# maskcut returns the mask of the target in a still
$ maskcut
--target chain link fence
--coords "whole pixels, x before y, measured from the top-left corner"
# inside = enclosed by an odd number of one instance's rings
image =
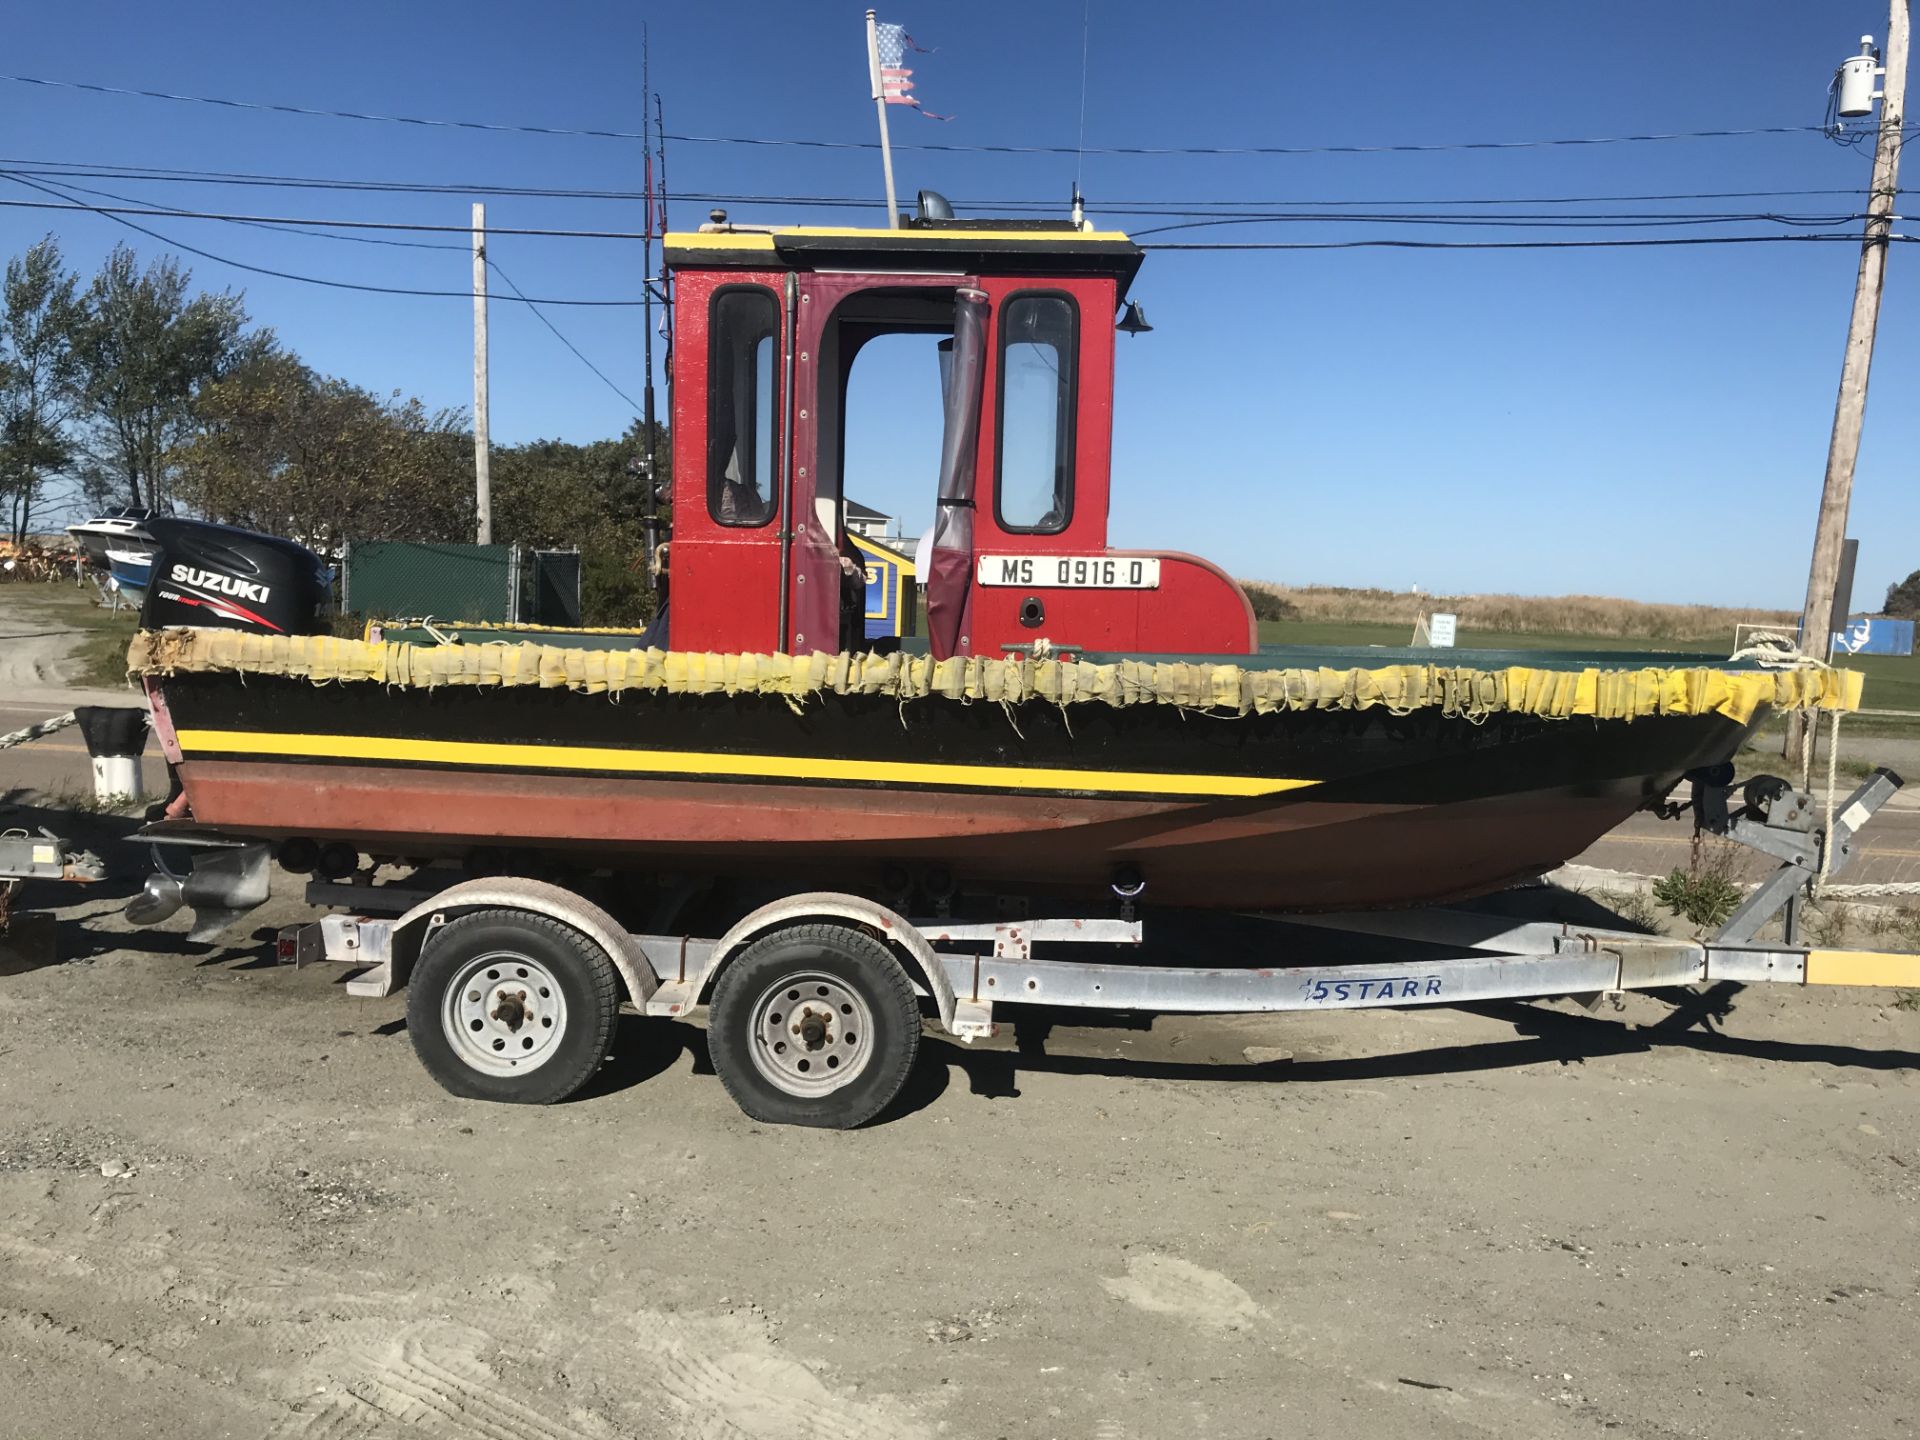
[[[390,541],[358,541],[346,545],[343,573],[342,610],[369,618],[434,618],[450,622],[574,626],[580,624],[580,558],[578,550],[533,550],[523,546]]]

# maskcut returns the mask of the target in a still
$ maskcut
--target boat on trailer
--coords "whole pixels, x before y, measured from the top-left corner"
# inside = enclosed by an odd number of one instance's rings
[[[1126,236],[1067,223],[927,220],[897,230],[755,229],[718,222],[666,238],[676,298],[670,603],[646,650],[624,635],[586,649],[511,634],[453,645],[311,639],[312,615],[255,603],[260,639],[176,631],[258,591],[241,541],[221,563],[187,558],[197,585],[162,587],[134,661],[153,695],[157,730],[198,824],[293,846],[410,856],[540,855],[649,870],[761,873],[888,894],[913,884],[1099,896],[1118,880],[1172,906],[1305,909],[1416,904],[1482,893],[1565,860],[1696,770],[1724,762],[1770,710],[1857,704],[1857,679],[1834,672],[1700,664],[1698,656],[1261,647],[1247,596],[1219,566],[1181,551],[1114,547],[1108,535],[1114,324],[1142,254]],[[943,448],[926,459],[932,538],[925,637],[876,654],[843,581],[847,379],[863,346],[895,334],[923,336],[945,375]]]
[[[269,856],[314,878],[309,899],[349,912],[282,935],[283,959],[336,958],[370,967],[348,988],[375,997],[408,987],[408,1033],[434,1076],[459,1095],[545,1103],[575,1092],[605,1059],[621,999],[664,1018],[706,1007],[715,1069],[749,1115],[816,1125],[857,1125],[886,1109],[912,1065],[923,1019],[964,1040],[991,1033],[997,1005],[1220,1012],[1417,1004],[1734,980],[1910,984],[1920,965],[1797,947],[1794,908],[1812,877],[1845,864],[1854,830],[1901,782],[1877,775],[1819,831],[1813,798],[1768,780],[1734,788],[1730,756],[1769,713],[1857,709],[1860,676],[1771,657],[1261,647],[1247,596],[1223,570],[1182,551],[1114,547],[1108,533],[1114,325],[1141,254],[1127,237],[1074,224],[919,220],[897,230],[759,229],[716,222],[666,241],[675,284],[673,530],[662,613],[644,634],[422,628],[351,640],[324,634],[325,569],[298,544],[209,526],[164,522],[132,664],[180,793],[144,838],[193,862],[157,872],[128,913],[153,923],[188,905],[204,938],[266,899]],[[896,333],[940,345],[945,431],[927,486],[934,513],[924,636],[869,643],[845,542],[847,375],[865,344]],[[1785,859],[1712,944],[1402,909],[1480,895],[1551,869],[1645,807],[1660,807]],[[1348,959],[1362,939],[1390,935],[1403,947],[1388,965]],[[1759,945],[1760,922],[1786,907],[1786,941]]]

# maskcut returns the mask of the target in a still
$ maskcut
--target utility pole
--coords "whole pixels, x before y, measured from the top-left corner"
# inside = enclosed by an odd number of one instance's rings
[[[899,216],[896,199],[885,94],[878,49],[876,12],[870,9],[866,13],[866,33],[872,98],[875,103],[880,135],[889,228],[899,228]]]
[[[1891,0],[1884,64],[1884,91],[1856,287],[1837,400],[1802,623],[1801,651],[1823,661],[1828,658],[1834,622],[1835,594],[1862,427],[1897,190],[1909,48],[1910,17],[1909,0]],[[1795,732],[1805,721],[1796,714]]]
[[[484,204],[475,202],[472,206],[473,308],[474,324],[474,407],[476,538],[480,545],[492,544],[490,493],[490,445],[489,416],[487,266]]]

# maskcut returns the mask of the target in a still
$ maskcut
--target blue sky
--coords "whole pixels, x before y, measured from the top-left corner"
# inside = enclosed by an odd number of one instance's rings
[[[1608,251],[1154,254],[1134,288],[1157,329],[1120,343],[1113,539],[1206,553],[1240,575],[1282,580],[1797,606],[1802,590],[1858,250],[1838,244]],[[1590,5],[1228,4],[1200,7],[1094,0],[1085,124],[1088,145],[1331,145],[1587,136],[1819,122],[1832,67],[1887,20],[1882,1]],[[72,1],[11,16],[5,68],[21,74],[343,109],[626,130],[640,126],[640,25],[647,23],[670,132],[871,140],[860,4],[445,4],[137,7]],[[1865,188],[1870,157],[1811,134],[1517,151],[1244,158],[1087,156],[1079,169],[1091,212],[1138,200],[1381,200]],[[248,113],[0,83],[0,151],[12,158],[443,182],[638,189],[638,147],[618,141],[489,134]],[[1082,0],[914,4],[882,10],[938,52],[917,58],[919,94],[951,123],[893,111],[896,141],[1073,145],[1080,113]],[[470,312],[462,300],[361,296],[191,262],[200,283],[245,289],[251,310],[319,368],[440,406],[470,403]],[[1920,565],[1920,247],[1894,251],[1851,527],[1863,543],[1857,602]],[[933,355],[896,345],[864,358],[854,377],[848,492],[913,520],[928,509],[938,451]],[[595,439],[621,430],[629,410],[518,306],[493,307],[493,423],[496,440]],[[210,223],[173,220],[154,229],[252,264],[367,283],[458,290],[469,280],[464,252],[367,246]],[[878,196],[878,162],[869,153],[674,144],[669,177],[679,192]],[[179,207],[465,224],[467,196],[412,197],[79,180]],[[639,294],[637,244],[500,237],[493,256],[528,294],[606,298]],[[1075,157],[940,155],[901,150],[901,193],[926,185],[963,200],[1066,200]],[[582,351],[637,397],[641,330],[637,311],[549,311]],[[83,270],[118,239],[160,249],[98,217],[0,211],[9,254],[51,228]],[[493,198],[493,224],[633,229],[642,218],[633,204]],[[1192,238],[1344,238],[1385,233],[1348,224],[1192,231]],[[1849,195],[1672,207],[1848,212]],[[845,221],[849,212],[735,203],[735,219]],[[697,222],[706,205],[680,203],[675,223]]]

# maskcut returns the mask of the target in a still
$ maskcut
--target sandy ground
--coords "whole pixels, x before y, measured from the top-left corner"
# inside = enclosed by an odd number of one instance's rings
[[[541,1111],[455,1100],[413,1060],[400,999],[352,1000],[337,966],[274,966],[262,943],[273,925],[311,916],[289,889],[256,916],[260,929],[223,948],[187,943],[183,923],[130,935],[118,915],[139,858],[108,843],[124,823],[72,821],[128,879],[38,900],[59,910],[64,963],[0,979],[0,1437],[45,1440],[146,1436],[287,1440],[608,1440],[916,1440],[920,1437],[1378,1437],[1895,1437],[1919,1432],[1920,1016],[1891,992],[1745,989],[1676,1011],[1648,996],[1587,1014],[1568,1004],[1220,1019],[1004,1034],[981,1050],[930,1042],[904,1102],[876,1126],[852,1134],[762,1127],[740,1115],[710,1071],[699,1026],[626,1019],[605,1076],[576,1102]]]
[[[854,1134],[767,1128],[744,1119],[710,1073],[696,1026],[625,1020],[614,1063],[585,1099],[544,1111],[458,1101],[437,1090],[411,1056],[400,1000],[351,1000],[336,967],[279,968],[256,943],[207,950],[172,932],[122,935],[114,896],[62,911],[72,961],[0,982],[0,1436],[46,1440],[117,1435],[256,1437],[618,1437],[1900,1436],[1920,1423],[1912,1350],[1920,1308],[1920,1017],[1886,992],[1743,991],[1698,1026],[1648,997],[1588,1015],[1567,1006],[1160,1021],[1149,1030],[1059,1028],[1020,1054],[1008,1035],[983,1052],[933,1043],[905,1103],[883,1123]]]
[[[55,587],[17,583],[0,586],[0,698],[25,703],[58,698],[80,668],[72,654],[75,644],[88,633],[72,624],[70,617],[50,603]],[[112,702],[99,697],[120,692],[77,692],[95,698],[78,703],[137,703],[131,691]],[[64,585],[57,592],[63,600],[72,593]]]

